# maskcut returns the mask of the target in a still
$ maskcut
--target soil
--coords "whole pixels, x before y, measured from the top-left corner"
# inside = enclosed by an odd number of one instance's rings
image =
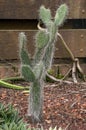
[[[35,124],[30,122],[26,115],[27,115],[28,101],[29,93],[23,93],[23,91],[8,89],[1,87],[0,88],[0,102],[5,103],[5,104],[12,103],[14,107],[18,109],[20,113],[20,114],[24,119],[28,124],[29,122],[29,126],[39,127],[43,126],[44,128],[44,130],[47,130],[50,126],[54,128],[56,125],[58,130],[59,127],[66,128],[66,130],[86,130],[86,85],[76,84],[61,84],[61,85],[54,83],[46,83],[44,90],[44,100],[43,117],[43,121],[40,123]],[[28,84],[23,82],[22,84],[26,86]],[[22,83],[18,83],[18,85],[20,84]]]

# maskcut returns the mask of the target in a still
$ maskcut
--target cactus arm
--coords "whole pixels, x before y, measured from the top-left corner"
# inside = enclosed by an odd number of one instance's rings
[[[27,42],[25,34],[23,32],[19,34],[19,43],[20,43],[19,47],[19,51],[20,53],[19,54],[21,61],[22,64],[29,65],[27,64],[31,65],[31,61],[26,48],[26,43],[27,45],[26,40]]]
[[[42,31],[38,31],[38,33],[36,35],[36,47],[39,49],[44,48],[48,42],[49,41],[49,37],[47,33],[48,32]]]
[[[56,20],[54,21],[57,27],[62,25],[64,21],[66,18],[66,16],[68,12],[68,8],[66,4],[63,4],[57,9],[56,14],[54,19]]]
[[[49,39],[47,43],[46,46],[44,46],[43,50],[42,50],[41,53],[39,52],[40,55],[40,60],[43,60],[43,63],[44,63],[45,67],[46,70],[49,69],[52,63],[53,54],[54,54],[54,48],[55,48],[55,45],[54,44],[56,40],[56,30],[55,27],[53,23],[51,24],[51,28],[49,29],[49,33],[45,34],[48,35]],[[41,32],[43,32],[43,28],[39,25],[39,28]],[[38,57],[39,58],[36,54],[36,57]],[[38,50],[40,50],[38,49]],[[44,51],[42,52],[42,51]],[[46,31],[46,30],[45,30]]]
[[[22,75],[25,79],[25,80],[29,82],[33,82],[35,80],[35,76],[34,72],[33,72],[31,67],[28,65],[22,65],[21,67],[21,71]]]
[[[41,5],[39,13],[39,17],[46,26],[50,25],[49,24],[52,20],[51,21],[52,18],[50,9],[46,9],[43,5],[42,7]]]
[[[43,59],[41,58],[44,52],[44,50],[47,45],[49,41],[49,36],[45,28],[44,30],[43,30],[39,30],[38,32],[35,37],[36,47],[35,56],[34,54],[34,59],[35,63],[37,63],[41,60]],[[38,27],[38,30],[40,28],[40,24]]]
[[[28,65],[28,63],[31,67],[31,61],[26,50],[22,49],[20,53],[20,56],[22,64]]]

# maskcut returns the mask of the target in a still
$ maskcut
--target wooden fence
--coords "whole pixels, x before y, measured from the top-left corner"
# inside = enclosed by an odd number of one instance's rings
[[[8,1],[4,0],[0,0],[0,18],[3,19],[37,19],[38,17],[38,10],[40,6],[40,5],[44,5],[52,10],[54,16],[55,10],[56,12],[57,6],[58,8],[60,4],[65,3],[68,5],[69,9],[69,18],[75,19],[78,18],[86,18],[86,0],[26,0],[28,1],[22,0],[6,0]]]
[[[10,0],[4,1],[6,0],[0,0],[0,61],[9,60],[15,60],[19,59],[18,56],[18,36],[19,32],[23,31],[26,33],[28,40],[28,47],[29,53],[30,51],[33,56],[34,48],[34,36],[37,31],[37,27],[36,26],[38,18],[38,10],[41,5],[45,5],[45,7],[50,8],[52,11],[52,15],[54,16],[56,9],[61,5],[59,4],[65,3],[67,4],[69,9],[68,18],[64,24],[63,26],[59,31],[62,35],[67,44],[73,53],[75,57],[79,57],[81,59],[85,59],[80,61],[85,61],[81,64],[85,64],[83,68],[86,73],[85,67],[86,57],[86,0],[43,0],[26,0],[28,1],[22,0]],[[61,46],[61,42],[59,38],[56,44],[56,49],[54,58],[58,60],[59,61],[58,59],[62,59],[69,58],[69,57],[64,47]]]

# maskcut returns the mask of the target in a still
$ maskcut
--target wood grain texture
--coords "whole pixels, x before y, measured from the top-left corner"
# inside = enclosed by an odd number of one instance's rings
[[[67,29],[69,30],[64,30],[60,31],[60,32],[63,37],[63,38],[67,44],[70,49],[73,53],[75,57],[86,57],[86,35],[85,37],[86,33],[86,30],[84,29],[80,30],[79,28],[78,30],[72,29]],[[58,39],[56,47],[57,47],[55,55],[55,57],[63,58],[62,57],[64,58],[67,57],[69,57],[69,56],[66,50],[62,45],[62,41],[59,39]]]
[[[49,1],[45,0],[26,0],[28,1],[24,0],[0,0],[0,19],[38,19],[38,12],[39,8],[41,5],[45,5],[47,7],[51,8],[53,16],[54,16],[55,13],[57,8],[63,3],[66,3],[67,4],[69,9],[69,13],[68,17],[71,18],[86,18],[86,0],[47,0]]]
[[[0,31],[0,60],[9,59],[19,59],[18,54],[19,56],[18,51],[19,42],[18,39],[18,35],[20,31],[11,31],[13,30],[9,31],[9,30],[7,31]],[[73,29],[69,30],[70,29],[66,30],[60,30],[60,32],[62,35],[67,44],[73,53],[75,57],[86,57],[86,30],[71,30]],[[29,54],[30,52],[33,57],[34,54],[35,42],[35,38],[34,38],[37,31],[30,31],[32,30],[27,31],[21,30],[21,31],[25,32],[25,33],[27,37],[27,41]],[[62,44],[60,39],[58,37],[58,42],[57,40],[56,45],[55,58],[64,58],[69,57],[69,56],[64,47],[62,47]]]
[[[59,66],[59,68],[60,74],[64,75],[68,73],[67,72],[71,69],[72,63],[68,62],[71,64],[63,64],[65,63],[61,64],[62,63],[57,64],[53,64],[52,68],[54,71],[54,77],[57,71]],[[86,73],[86,63],[80,63],[80,65],[84,73],[85,75]]]
[[[5,63],[4,64],[0,64],[0,80],[1,78],[4,79],[2,78],[14,77],[18,75],[19,77],[20,73],[20,61],[19,63],[15,63],[11,61],[10,65]],[[65,63],[61,64],[62,63],[58,64],[53,64],[52,67],[53,72],[53,76],[56,76],[56,72],[58,71],[58,66],[59,68],[59,70],[61,75],[65,75],[69,70],[71,67],[72,63],[68,64],[63,64]],[[85,63],[81,63],[80,65],[85,75],[86,75],[86,64]],[[14,65],[16,67],[16,71],[14,70],[12,66]]]
[[[47,5],[46,4],[45,0],[6,0],[8,1],[4,0],[0,0],[0,19],[35,19],[39,16],[37,16],[38,12],[38,10],[41,4]]]
[[[68,10],[68,15],[69,19],[75,19],[82,18],[86,18],[86,0],[50,0],[50,2],[49,6],[52,10],[53,12],[53,16],[55,14],[56,10],[59,6],[60,5],[63,3],[66,3],[68,6],[69,12]]]

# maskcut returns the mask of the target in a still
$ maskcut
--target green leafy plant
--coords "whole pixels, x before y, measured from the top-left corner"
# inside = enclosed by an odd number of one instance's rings
[[[1,80],[0,81],[0,86],[11,89],[21,90],[25,90],[29,89],[29,88],[21,86],[15,85],[16,84],[7,83],[5,80],[5,79]],[[9,79],[8,78],[8,80],[9,80]]]
[[[43,99],[43,92],[44,82],[47,71],[51,68],[52,62],[53,57],[55,48],[55,43],[57,39],[57,36],[58,28],[64,21],[68,10],[66,5],[64,4],[60,6],[58,10],[57,8],[56,14],[54,18],[54,20],[52,20],[51,12],[50,9],[47,9],[43,6],[40,7],[39,13],[39,17],[45,26],[47,28],[41,28],[40,23],[38,23],[38,27],[39,31],[37,33],[35,37],[36,47],[35,53],[34,55],[33,62],[31,59],[29,54],[28,53],[26,45],[27,45],[27,40],[25,35],[22,31],[19,35],[19,53],[21,61],[21,73],[25,80],[29,82],[31,82],[30,92],[29,101],[29,105],[28,116],[31,116],[34,121],[40,121],[42,118]]]
[[[7,105],[0,103],[0,130],[44,130],[44,128],[43,127],[39,128],[36,128],[32,127],[34,128],[29,127],[29,124],[24,123],[23,119],[20,117],[18,111],[14,108],[13,107],[11,104],[7,104]],[[55,126],[55,128],[50,127],[49,130],[57,130]]]
[[[9,123],[13,122],[17,123],[23,118],[19,117],[18,111],[14,109],[12,105],[10,104],[5,105],[1,103],[0,104],[0,124],[5,124],[3,123],[11,124]]]
[[[5,104],[0,103],[0,130],[28,130],[26,126],[27,126],[26,123],[23,122],[23,120],[19,115],[18,111],[16,109],[15,110],[11,104],[3,105]]]
[[[0,126],[0,130],[24,130],[29,130],[29,128],[27,129],[27,125],[24,123],[22,122],[24,121],[20,121],[16,124],[15,122],[12,122],[9,124],[6,123]]]

